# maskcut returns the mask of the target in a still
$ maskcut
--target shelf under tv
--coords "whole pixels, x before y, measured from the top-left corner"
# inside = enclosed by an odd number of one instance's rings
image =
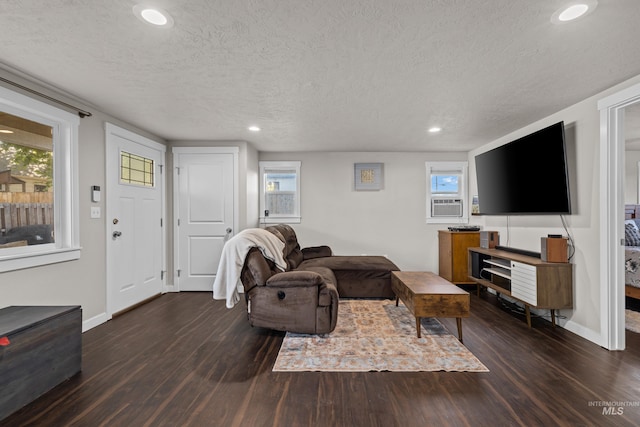
[[[498,293],[512,298],[524,304],[527,323],[531,328],[530,307],[541,309],[550,309],[552,323],[554,327],[556,310],[573,307],[572,295],[573,267],[571,263],[555,263],[542,261],[539,257],[527,255],[521,252],[514,252],[501,249],[475,248],[468,248],[468,270],[470,274],[469,278],[478,284],[478,293],[481,286],[493,289]]]

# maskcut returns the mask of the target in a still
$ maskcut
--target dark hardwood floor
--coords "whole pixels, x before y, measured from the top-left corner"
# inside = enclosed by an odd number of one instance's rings
[[[610,352],[540,318],[533,318],[533,329],[528,329],[523,317],[499,304],[493,295],[471,296],[471,317],[463,321],[465,345],[490,369],[489,373],[439,372],[400,373],[382,372],[360,373],[288,373],[271,371],[284,334],[250,327],[246,320],[244,303],[228,311],[223,301],[213,301],[210,293],[181,293],[165,295],[84,333],[82,372],[1,422],[3,426],[373,426],[637,426],[640,422],[640,378],[640,334],[627,332],[627,351]],[[456,332],[455,319],[440,319],[450,331]]]

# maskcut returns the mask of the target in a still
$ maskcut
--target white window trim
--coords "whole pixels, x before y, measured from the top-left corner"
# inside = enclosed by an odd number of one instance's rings
[[[300,192],[301,184],[300,186],[301,178],[300,174],[301,162],[299,161],[259,161],[260,175],[260,223],[266,224],[281,223],[301,223],[300,206],[301,195]],[[266,169],[270,170],[277,169],[290,170],[295,169],[297,177],[296,182],[296,196],[295,211],[293,215],[287,216],[277,216],[279,215],[265,217],[266,201],[264,175]]]
[[[425,162],[426,170],[426,223],[431,224],[442,224],[446,223],[457,224],[467,224],[469,221],[469,213],[468,180],[468,161],[452,162],[434,161],[436,162]],[[459,171],[462,176],[460,184],[460,189],[458,195],[453,195],[449,198],[462,199],[462,216],[441,217],[432,217],[432,200],[434,197],[450,197],[447,196],[435,195],[431,193],[431,173],[439,171]]]
[[[80,120],[78,116],[0,86],[0,109],[10,114],[51,126],[54,134],[54,219],[55,243],[13,248],[3,248],[0,252],[0,272],[9,271],[74,260],[80,258],[78,183],[78,129]]]

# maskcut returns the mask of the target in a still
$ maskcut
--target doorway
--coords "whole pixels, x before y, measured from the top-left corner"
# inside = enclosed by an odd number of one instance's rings
[[[625,108],[640,102],[640,83],[598,101],[601,137],[600,148],[600,167],[601,179],[600,192],[601,284],[601,329],[602,345],[610,350],[625,350],[625,310],[624,273],[624,199]]]
[[[106,205],[107,261],[107,313],[109,317],[162,293],[165,280],[164,274],[165,244],[163,219],[165,210],[163,165],[166,148],[161,144],[108,123],[106,127],[106,167],[107,201]]]

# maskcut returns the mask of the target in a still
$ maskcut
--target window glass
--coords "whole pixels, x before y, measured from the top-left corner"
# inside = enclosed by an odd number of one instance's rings
[[[266,223],[300,223],[300,161],[262,161],[260,164],[260,177],[261,181],[260,192],[260,213],[261,222]]]
[[[53,145],[53,127],[0,111],[0,249],[48,243],[54,243],[54,187],[53,170],[54,166]]]
[[[80,255],[78,211],[78,131],[80,118],[76,115],[0,86],[0,171],[2,175],[0,187],[0,272],[10,271],[78,259]]]
[[[432,194],[459,194],[459,180],[460,176],[451,174],[431,174],[431,190]]]
[[[297,179],[297,175],[295,171],[267,171],[264,176],[265,188],[266,208],[269,212],[269,216],[280,215],[290,216],[295,214]]]
[[[148,187],[154,187],[154,160],[122,151],[121,154],[120,181],[122,183],[130,184]]]

